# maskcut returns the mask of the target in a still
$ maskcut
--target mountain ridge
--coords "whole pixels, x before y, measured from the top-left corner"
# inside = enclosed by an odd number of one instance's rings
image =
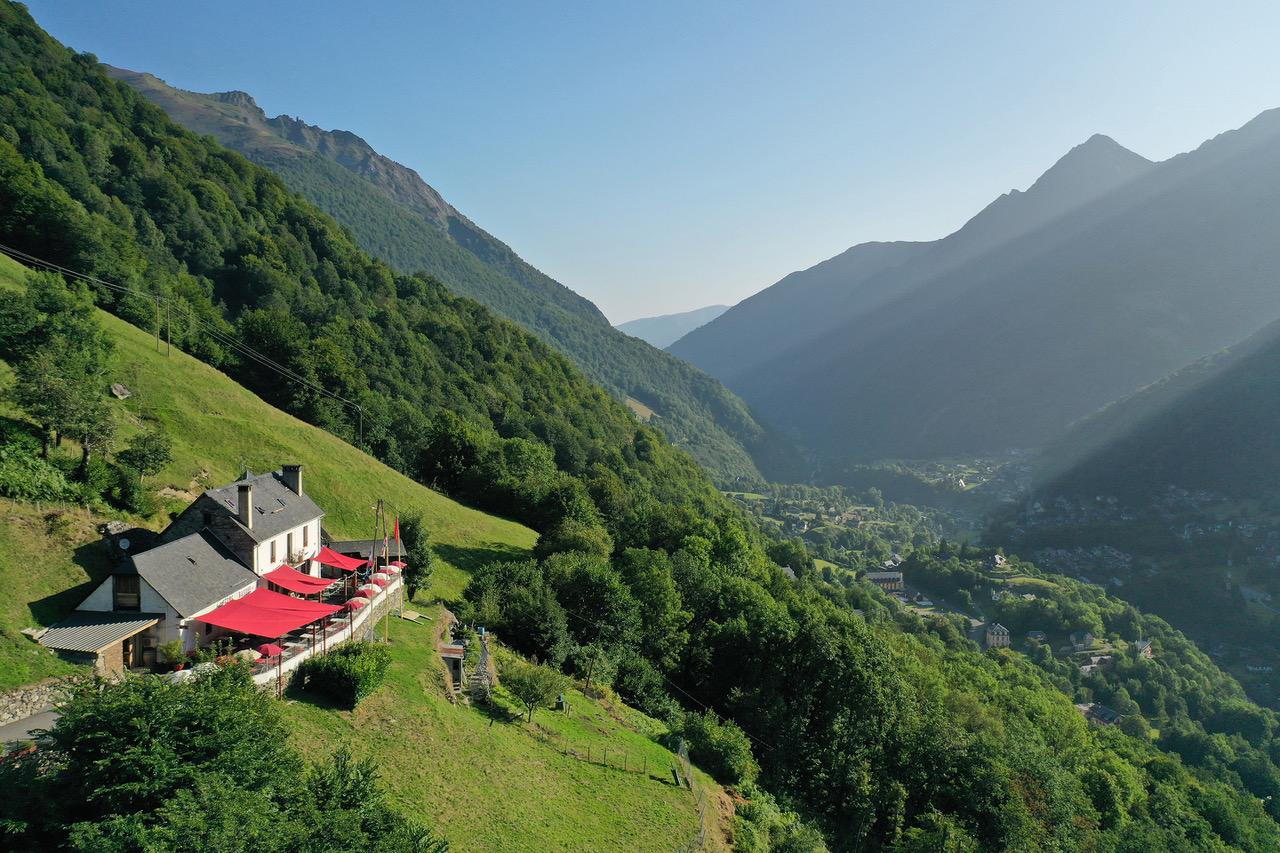
[[[1011,190],[996,198],[954,232],[936,241],[874,241],[855,245],[836,256],[790,274],[669,347],[671,351],[701,367],[733,387],[734,380],[780,356],[803,348],[808,341],[910,292],[914,287],[981,253],[999,241],[1028,232],[1089,199],[1132,179],[1152,163],[1099,133],[1064,154],[1025,191]],[[915,263],[913,274],[894,279],[893,270]],[[812,304],[796,304],[808,297]],[[768,328],[769,338],[759,337]]]
[[[327,131],[286,115],[268,118],[249,94],[237,91],[212,95],[179,90],[150,74],[103,66],[108,74],[126,83],[192,131],[207,134],[281,176],[291,186],[350,230],[363,248],[405,272],[426,271],[452,290],[474,299],[528,329],[570,357],[593,380],[619,399],[633,398],[661,416],[655,422],[670,440],[689,452],[721,482],[749,482],[762,480],[761,465],[785,477],[798,466],[797,456],[786,440],[756,419],[747,406],[716,379],[673,356],[614,329],[594,304],[524,262],[514,251],[463,216],[413,170],[383,156],[351,131]]]
[[[1050,168],[1041,189],[1067,179],[1085,154],[1098,184],[1050,206],[1028,207],[1029,193],[1003,196],[978,215],[1000,227],[985,235],[971,222],[937,243],[915,248],[906,261],[846,288],[843,302],[795,306],[839,319],[755,359],[750,373],[721,375],[756,410],[824,457],[829,470],[852,460],[960,455],[1039,446],[1061,434],[1069,423],[1191,361],[1241,339],[1280,314],[1280,298],[1269,283],[1280,270],[1280,255],[1265,236],[1280,225],[1280,187],[1274,179],[1280,154],[1280,116],[1268,111],[1233,133],[1222,134],[1191,152],[1156,164],[1131,154],[1106,137],[1093,137]],[[720,336],[738,312],[731,311],[674,345],[671,350],[715,373],[742,355],[745,326]],[[1010,217],[1014,204],[1027,212]]]
[[[660,349],[664,349],[692,330],[714,319],[730,308],[730,306],[717,304],[687,311],[639,318],[618,324],[614,327],[627,334],[641,339]]]

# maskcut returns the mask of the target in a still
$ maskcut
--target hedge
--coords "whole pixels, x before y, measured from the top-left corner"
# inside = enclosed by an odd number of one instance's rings
[[[343,645],[325,655],[309,658],[300,665],[297,673],[304,690],[319,692],[346,709],[354,709],[359,702],[371,694],[382,683],[390,663],[390,649],[385,645],[366,642],[351,642]]]

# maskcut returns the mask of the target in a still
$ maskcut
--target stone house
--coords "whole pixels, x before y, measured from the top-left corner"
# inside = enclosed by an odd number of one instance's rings
[[[198,621],[198,617],[268,585],[262,576],[285,564],[307,575],[318,575],[322,510],[303,492],[301,465],[285,465],[280,471],[257,475],[247,472],[236,482],[204,492],[161,533],[153,547],[125,556],[63,622],[44,633],[38,642],[82,663],[92,663],[102,673],[155,664],[158,645],[178,639],[187,652],[218,638],[221,629]]]
[[[904,589],[904,576],[902,571],[876,571],[865,573],[865,579],[886,591],[898,591]]]
[[[1002,648],[1011,646],[1011,636],[1008,629],[999,623],[989,623],[986,628],[985,633],[985,644],[987,648]]]

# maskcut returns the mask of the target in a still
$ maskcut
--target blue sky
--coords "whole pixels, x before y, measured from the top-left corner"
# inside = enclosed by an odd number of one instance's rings
[[[1280,4],[1236,2],[908,3],[647,2],[643,3],[331,2],[31,2],[36,20],[61,41],[113,64],[151,72],[184,89],[249,91],[269,114],[288,113],[324,127],[353,130],[384,153],[415,168],[453,204],[536,266],[596,302],[614,322],[736,300],[864,240],[936,238],[950,232],[1001,192],[1026,186],[1068,149],[1097,131],[1154,160],[1169,157],[1280,103],[1280,63],[1274,56]]]

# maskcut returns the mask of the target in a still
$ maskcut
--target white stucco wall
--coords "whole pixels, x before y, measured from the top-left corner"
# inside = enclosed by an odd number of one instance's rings
[[[264,541],[255,548],[253,556],[254,563],[252,567],[256,574],[262,575],[274,569],[289,559],[288,540],[289,533],[293,533],[293,551],[303,551],[308,558],[313,557],[318,552],[320,545],[320,520],[316,519],[280,534],[272,540]],[[271,560],[271,545],[274,540],[276,548],[275,561]],[[304,529],[305,527],[307,545],[303,547]]]
[[[78,609],[100,612],[113,610],[114,599],[113,594],[113,578],[109,576],[101,583],[78,605]]]

